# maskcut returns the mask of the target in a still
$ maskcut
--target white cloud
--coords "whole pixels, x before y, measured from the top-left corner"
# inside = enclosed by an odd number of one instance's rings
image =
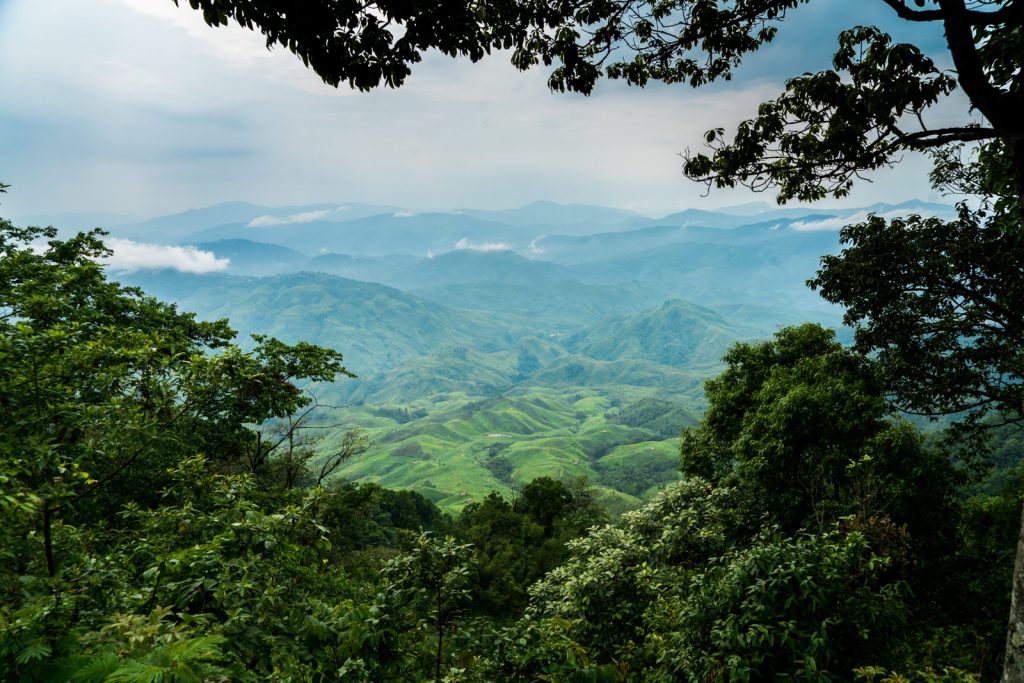
[[[404,87],[364,93],[327,87],[287,49],[267,50],[261,34],[235,26],[210,28],[188,2],[164,0],[0,0],[0,92],[18,94],[0,99],[1,179],[15,187],[4,199],[4,211],[12,214],[94,210],[152,216],[233,199],[278,206],[345,199],[389,206],[507,208],[539,199],[629,207],[642,213],[663,215],[693,206],[740,203],[752,199],[746,189],[720,190],[703,199],[704,186],[681,179],[678,152],[701,145],[706,128],[733,125],[756,112],[758,103],[782,90],[782,76],[827,65],[837,31],[849,15],[865,22],[860,3],[824,3],[819,18],[829,20],[804,39],[786,18],[791,37],[758,54],[730,85],[703,90],[653,85],[642,91],[603,81],[592,98],[549,93],[545,68],[519,73],[503,51],[475,65],[429,50]],[[930,161],[910,155],[894,173],[878,172],[875,185],[859,184],[844,207],[930,196],[927,181]],[[957,125],[965,105],[951,106],[949,121],[937,116],[932,126]],[[815,16],[817,2],[794,17]]]
[[[537,242],[544,239],[547,235],[541,235],[530,241],[529,247],[529,253],[535,255],[539,255],[544,253],[545,249],[537,245]]]
[[[470,242],[467,238],[461,238],[455,245],[455,249],[460,250],[466,250],[486,252],[511,250],[511,246],[506,243],[495,242],[475,244]]]
[[[837,231],[845,226],[863,222],[867,220],[869,213],[864,211],[860,211],[850,215],[835,217],[813,221],[798,221],[791,224],[790,228],[796,231],[804,232],[827,231]],[[933,216],[935,212],[907,210],[897,210],[873,214],[887,220],[907,216],[911,214],[918,214],[926,217]]]
[[[207,50],[228,62],[240,65],[274,59],[274,55],[265,48],[265,42],[258,33],[241,29],[233,25],[214,29],[206,25],[200,13],[187,7],[174,6],[169,2],[155,3],[150,0],[120,0],[127,6],[136,12],[157,19],[185,32],[195,41],[203,45]]]
[[[337,209],[331,210],[321,210],[297,213],[283,218],[279,218],[268,215],[263,215],[251,220],[246,226],[251,228],[266,227],[287,224],[306,223],[327,218],[331,213],[348,209],[348,207],[338,207]]]
[[[414,211],[408,210],[404,210],[393,214],[393,217],[400,218],[407,218],[416,216],[418,214]]]
[[[172,269],[192,273],[207,273],[225,270],[230,264],[229,259],[219,259],[214,253],[201,250],[191,246],[175,246],[136,242],[129,240],[114,238],[107,238],[106,243],[114,252],[105,262],[113,269],[125,272],[154,269]]]

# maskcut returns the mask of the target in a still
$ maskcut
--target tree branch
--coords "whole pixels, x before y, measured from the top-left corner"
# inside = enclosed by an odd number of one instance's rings
[[[959,141],[973,141],[990,139],[998,137],[998,132],[992,127],[976,127],[966,126],[920,131],[912,133],[896,132],[900,143],[915,148],[927,148],[940,146]]]
[[[962,16],[968,25],[972,26],[991,25],[1019,21],[1024,18],[1024,4],[1012,1],[996,10],[988,12],[964,8]],[[881,0],[887,5],[894,10],[901,19],[914,22],[944,21],[947,17],[945,9],[927,10],[915,10],[907,6],[905,0]]]

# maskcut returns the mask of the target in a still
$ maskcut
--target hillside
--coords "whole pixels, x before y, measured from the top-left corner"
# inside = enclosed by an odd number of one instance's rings
[[[659,307],[631,316],[623,316],[606,319],[565,339],[564,344],[567,349],[601,360],[645,360],[678,368],[703,369],[718,365],[725,350],[733,342],[757,336],[755,330],[727,320],[720,313],[680,300],[672,300]]]
[[[364,429],[374,442],[370,451],[341,469],[342,476],[374,481],[385,487],[415,489],[445,509],[458,509],[494,490],[508,497],[531,480],[545,475],[561,481],[585,478],[598,487],[600,502],[616,513],[633,507],[664,484],[677,480],[678,431],[695,423],[694,414],[676,409],[658,429],[615,422],[614,417],[621,409],[623,394],[614,399],[599,390],[585,389],[569,392],[533,387],[490,398],[453,397],[403,406],[389,404],[342,409],[332,413],[330,417]],[[328,453],[338,437],[329,437],[320,447]],[[643,462],[632,462],[631,455],[642,454]],[[665,438],[665,432],[674,430],[675,435]]]
[[[629,508],[673,476],[678,432],[703,410],[702,382],[720,370],[722,354],[736,341],[767,337],[781,326],[811,319],[836,326],[840,315],[803,286],[823,254],[838,250],[835,231],[815,228],[856,210],[830,211],[736,207],[733,212],[692,210],[656,219],[607,208],[541,203],[510,210],[426,212],[354,204],[342,211],[336,203],[277,208],[234,203],[169,216],[131,226],[173,227],[193,244],[231,262],[224,272],[201,275],[143,269],[118,276],[207,319],[226,317],[243,333],[271,334],[287,341],[307,340],[342,350],[347,367],[360,377],[316,388],[319,401],[339,408],[324,424],[363,426],[376,444],[341,475],[419,490],[449,510],[494,489],[507,493],[536,476],[587,477],[616,511]],[[345,429],[328,429],[325,454]]]
[[[425,355],[446,345],[494,351],[506,348],[529,331],[490,316],[445,307],[383,285],[355,281],[325,274],[303,273],[257,278],[216,275],[197,276],[164,272],[155,274],[122,276],[122,282],[138,285],[154,295],[176,303],[183,309],[197,312],[204,319],[229,318],[232,324],[244,333],[268,334],[290,342],[303,340],[343,350],[348,368],[359,374],[370,373],[395,366],[410,358]]]

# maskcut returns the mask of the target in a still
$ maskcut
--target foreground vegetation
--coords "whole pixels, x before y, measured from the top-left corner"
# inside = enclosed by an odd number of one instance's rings
[[[538,477],[513,496],[488,495],[449,517],[422,495],[348,483],[331,475],[366,448],[357,434],[326,447],[305,439],[303,417],[313,405],[302,388],[346,374],[339,353],[260,337],[253,351],[238,350],[226,323],[207,323],[106,279],[96,259],[105,253],[95,234],[39,245],[48,232],[3,223],[0,239],[0,393],[5,419],[0,428],[0,679],[29,681],[404,680],[463,681],[631,681],[804,679],[815,680],[992,679],[1000,670],[1021,494],[1020,478],[1010,465],[983,486],[978,462],[961,463],[890,413],[876,365],[837,343],[830,332],[812,325],[783,329],[771,341],[733,346],[723,375],[707,384],[707,413],[681,440],[680,482],[667,485],[654,500],[611,525],[586,483]],[[1013,462],[1011,441],[999,456]],[[619,418],[642,420],[640,408]]]

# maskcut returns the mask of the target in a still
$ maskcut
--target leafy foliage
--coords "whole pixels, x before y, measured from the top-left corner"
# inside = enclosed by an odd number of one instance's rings
[[[841,256],[823,258],[821,273],[810,283],[821,290],[823,297],[846,306],[846,323],[858,326],[856,342],[860,350],[877,354],[880,367],[897,402],[907,410],[922,414],[943,415],[965,413],[972,424],[979,425],[990,415],[1003,422],[1020,420],[1024,414],[1020,349],[1024,343],[1019,333],[1024,326],[1018,303],[1024,295],[1024,272],[1019,257],[1022,237],[1021,230],[1004,225],[1007,218],[962,209],[958,221],[949,222],[918,216],[888,221],[877,216],[843,229],[842,240],[847,246]]]
[[[2,401],[12,420],[0,427],[0,555],[0,678],[25,681],[378,680],[441,681],[522,680],[589,681],[712,679],[899,677],[900,670],[950,678],[991,670],[1002,626],[988,606],[1004,604],[1019,490],[1014,477],[966,503],[955,498],[953,468],[887,410],[876,367],[816,326],[785,329],[769,342],[734,346],[722,377],[707,384],[708,413],[682,442],[683,480],[613,526],[586,482],[536,478],[509,501],[494,493],[449,519],[421,494],[326,479],[323,468],[362,449],[359,433],[315,447],[297,430],[318,425],[300,384],[344,374],[338,353],[261,337],[249,353],[234,346],[226,323],[202,323],[138,292],[107,282],[95,259],[104,253],[96,234],[34,248],[27,242],[48,233],[4,226]],[[656,421],[675,409],[647,400],[622,411],[629,420]],[[518,421],[538,425],[560,413],[544,400],[530,399]],[[457,405],[464,419],[492,428],[494,402]],[[600,429],[579,429],[571,438],[581,450],[599,452],[607,442]],[[609,405],[582,392],[561,412],[575,413]],[[526,446],[501,440],[498,457],[527,457]],[[602,429],[647,429],[598,422]]]

